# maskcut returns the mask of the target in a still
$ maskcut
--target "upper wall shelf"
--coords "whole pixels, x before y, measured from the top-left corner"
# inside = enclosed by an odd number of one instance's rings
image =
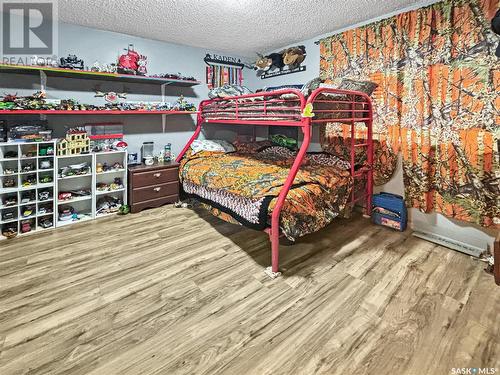
[[[3,115],[99,115],[146,115],[144,114],[152,115],[156,114],[167,115],[188,115],[199,114],[195,111],[178,111],[172,110],[168,111],[150,110],[0,110],[0,116]]]
[[[171,85],[181,87],[191,87],[202,83],[199,81],[153,77],[129,75],[125,74],[96,72],[81,70],[76,70],[61,68],[49,67],[0,64],[0,73],[27,74],[36,75],[43,71],[48,76],[81,79],[87,79],[109,81],[133,83],[161,84]]]

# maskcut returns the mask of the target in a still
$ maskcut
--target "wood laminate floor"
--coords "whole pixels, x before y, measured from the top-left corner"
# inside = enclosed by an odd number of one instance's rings
[[[284,276],[276,280],[267,279],[262,270],[270,261],[270,248],[265,234],[225,223],[201,211],[165,207],[123,217],[114,217],[0,243],[0,374],[279,374],[450,374],[454,367],[484,367],[500,369],[500,290],[483,270],[483,265],[466,256],[413,237],[370,224],[366,219],[339,220],[321,232],[305,238],[297,245],[281,249]]]

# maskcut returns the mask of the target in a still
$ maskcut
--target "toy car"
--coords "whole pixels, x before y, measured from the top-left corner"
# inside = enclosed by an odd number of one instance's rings
[[[42,183],[49,183],[53,181],[52,177],[50,176],[44,176],[40,178],[39,182]]]
[[[40,207],[38,213],[40,215],[48,214],[52,213],[52,208],[48,207]]]
[[[48,169],[52,168],[52,164],[51,161],[47,160],[44,160],[40,161],[40,169]]]
[[[8,151],[4,154],[4,158],[17,158],[17,152],[13,151]]]
[[[15,218],[15,216],[14,212],[10,211],[8,212],[4,212],[2,215],[2,219],[3,221],[10,220]]]
[[[28,163],[24,165],[21,170],[24,174],[26,172],[30,172],[34,170],[35,170],[35,165],[32,163]]]
[[[31,223],[29,220],[27,221],[23,221],[21,224],[21,233],[27,233],[31,231],[32,230]]]
[[[36,179],[33,177],[28,177],[22,182],[22,186],[24,187],[28,187],[36,184]]]
[[[15,187],[16,185],[16,180],[12,178],[5,178],[3,181],[3,187],[8,188]]]
[[[41,227],[46,229],[52,227],[53,225],[53,223],[51,219],[49,218],[44,218],[39,221],[39,224]]]
[[[62,68],[72,69],[83,70],[84,68],[84,63],[82,59],[78,59],[76,55],[69,54],[68,57],[60,59],[59,67]]]
[[[33,213],[33,207],[27,206],[29,207],[24,208],[22,215],[24,217],[28,217],[32,215]]]
[[[70,192],[63,192],[58,194],[58,200],[62,201],[67,200],[73,199],[72,198],[72,193]]]
[[[61,208],[60,206],[59,216],[59,220],[62,221],[67,221],[72,220],[75,214],[75,211],[73,207],[69,206],[62,206]]]
[[[6,197],[3,202],[3,205],[9,207],[7,206],[11,206],[17,204],[17,200],[16,197]]]
[[[5,168],[3,172],[6,175],[8,175],[16,173],[17,172],[13,169],[9,168]]]
[[[48,191],[41,191],[37,193],[39,194],[38,195],[39,201],[43,201],[48,200],[50,196],[50,192]]]

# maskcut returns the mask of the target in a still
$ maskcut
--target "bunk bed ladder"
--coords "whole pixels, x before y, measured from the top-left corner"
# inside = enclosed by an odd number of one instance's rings
[[[368,117],[363,118],[363,122],[366,124],[367,130],[367,140],[361,143],[356,143],[356,128],[357,124],[356,113],[360,112],[356,108],[356,104],[360,105],[360,102],[356,102],[356,97],[354,94],[350,103],[351,111],[351,118],[349,119],[350,131],[350,158],[351,174],[353,178],[353,185],[351,195],[351,201],[350,203],[352,211],[358,202],[364,202],[364,216],[367,217],[371,216],[372,205],[371,203],[373,191],[373,145],[372,122],[373,118],[371,101],[366,102]],[[357,170],[356,169],[356,152],[359,147],[367,147],[367,159],[364,165]],[[356,188],[358,180],[365,180],[365,192],[360,196],[356,197]]]

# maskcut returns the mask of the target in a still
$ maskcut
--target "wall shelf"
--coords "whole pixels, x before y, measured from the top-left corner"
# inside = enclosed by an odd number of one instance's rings
[[[97,72],[82,70],[75,70],[62,68],[33,66],[28,66],[4,64],[0,64],[0,73],[23,74],[37,75],[41,72],[44,72],[47,76],[80,79],[85,79],[120,82],[131,83],[140,83],[166,85],[170,85],[180,87],[191,87],[199,84],[202,82],[182,79],[172,79],[155,77],[131,75],[114,73]]]
[[[137,110],[122,111],[116,110],[0,110],[0,115],[100,115],[148,115],[187,115],[198,114],[198,111],[159,111]]]

